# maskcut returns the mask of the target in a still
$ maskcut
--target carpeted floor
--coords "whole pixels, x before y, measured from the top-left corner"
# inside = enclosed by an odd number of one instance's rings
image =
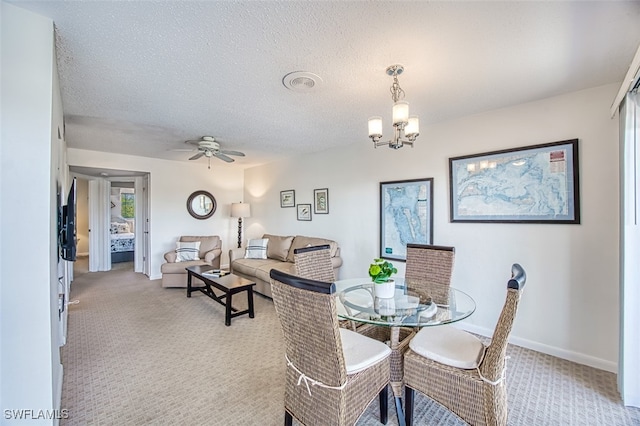
[[[86,272],[86,258],[76,263],[71,299],[80,303],[69,306],[68,344],[61,349],[64,372],[62,407],[69,410],[69,418],[61,421],[61,425],[283,425],[283,384],[284,362],[282,337],[273,304],[269,299],[256,295],[255,303],[256,317],[241,316],[233,319],[230,327],[224,327],[224,308],[199,293],[187,300],[185,289],[162,289],[159,280],[149,281],[144,275],[134,273],[131,264],[116,264],[113,271],[90,273]],[[509,403],[509,425],[640,425],[640,409],[623,407],[616,389],[616,378],[614,374],[573,363],[515,346],[510,346],[507,376]],[[417,393],[415,418],[418,425],[459,425],[464,424],[449,412]],[[377,399],[359,420],[358,425],[379,425]],[[394,405],[390,400],[389,425],[397,425]],[[238,306],[247,302],[238,297]]]

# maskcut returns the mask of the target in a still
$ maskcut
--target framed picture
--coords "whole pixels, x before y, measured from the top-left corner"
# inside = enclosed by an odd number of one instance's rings
[[[280,204],[281,208],[290,207],[295,207],[295,190],[286,190],[280,192]]]
[[[408,243],[433,244],[433,178],[420,179],[384,182],[380,182],[380,257],[393,260],[406,261],[406,247]]]
[[[449,159],[450,190],[450,222],[542,223],[557,224],[580,224],[578,156],[578,139],[562,141],[452,158]]]
[[[314,189],[314,214],[328,214],[329,212],[328,195],[328,191],[327,187],[322,189]]]
[[[304,221],[311,221],[311,204],[298,204],[297,207],[297,220]]]

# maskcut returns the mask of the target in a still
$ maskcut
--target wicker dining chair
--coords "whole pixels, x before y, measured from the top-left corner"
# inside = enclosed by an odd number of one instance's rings
[[[455,257],[455,247],[415,244],[409,243],[407,249],[405,275],[405,284],[413,291],[418,293],[421,297],[421,299],[430,297],[435,303],[445,303],[448,299],[448,293],[451,281]]]
[[[308,279],[326,282],[334,282],[336,278],[330,256],[330,245],[322,245],[320,246],[314,246],[294,249],[294,255],[295,275]],[[339,327],[348,328],[355,331],[358,326],[353,321],[347,320],[339,320]]]
[[[389,348],[382,343],[338,326],[338,317],[336,311],[335,284],[302,278],[273,269],[270,273],[274,305],[284,334],[286,367],[284,407],[285,411],[285,425],[291,425],[294,418],[304,425],[354,425],[375,397],[379,396],[380,412],[380,421],[386,425],[388,417]]]
[[[526,280],[526,273],[519,264],[512,264],[512,277],[507,284],[507,297],[490,343],[487,347],[474,335],[450,326],[428,327],[421,330],[409,344],[410,348],[405,355],[404,371],[405,391],[405,413],[407,426],[412,425],[414,402],[414,390],[419,391],[447,408],[467,423],[473,425],[507,425],[507,399],[505,379],[507,342]]]
[[[429,299],[437,303],[447,303],[449,290],[455,255],[455,247],[416,244],[408,243],[407,248],[405,275],[405,284],[411,291],[419,296],[421,303],[428,303]],[[394,386],[394,394],[401,394],[401,385],[395,385],[402,382],[404,367],[404,356],[409,347],[409,343],[419,330],[407,327],[391,328],[368,324],[358,325],[357,332],[380,341],[387,341],[398,342],[392,347],[391,364],[391,381]],[[398,338],[392,339],[390,333],[399,333]]]
[[[298,248],[294,250],[294,262],[296,275],[301,277],[319,281],[332,282],[336,280],[330,256],[330,245],[317,246]]]

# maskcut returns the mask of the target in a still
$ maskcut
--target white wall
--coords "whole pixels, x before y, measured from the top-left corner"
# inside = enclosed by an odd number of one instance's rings
[[[150,233],[151,279],[161,279],[160,267],[164,260],[164,253],[173,250],[178,237],[182,235],[220,235],[223,245],[222,265],[228,265],[228,249],[234,246],[237,233],[237,220],[229,217],[231,202],[243,201],[243,171],[238,168],[214,162],[210,170],[205,163],[180,162],[76,149],[68,149],[68,161],[70,166],[78,166],[149,172],[150,176],[149,192],[150,196]],[[204,220],[197,220],[190,216],[186,208],[186,201],[190,194],[197,190],[207,190],[214,196],[217,202],[217,210],[211,218]]]
[[[56,179],[64,173],[64,158],[59,152],[64,149],[64,142],[57,139],[57,127],[62,121],[61,104],[55,62],[53,25],[52,21],[2,2],[2,128],[0,182],[0,227],[2,234],[0,245],[0,310],[2,317],[0,322],[1,368],[0,400],[3,424],[13,424],[21,422],[7,417],[4,410],[23,409],[44,410],[50,413],[59,406],[62,377],[62,368],[59,355],[60,331],[58,316],[58,266],[56,244]],[[29,424],[56,424],[54,419],[39,419]]]
[[[340,278],[365,277],[371,259],[379,254],[379,181],[434,177],[434,244],[456,246],[456,262],[452,285],[470,294],[477,302],[477,312],[466,321],[464,327],[485,334],[491,333],[504,302],[511,264],[518,261],[526,268],[529,278],[512,335],[514,343],[615,372],[618,352],[618,121],[610,119],[608,111],[619,85],[609,85],[434,125],[423,127],[415,148],[406,147],[397,151],[384,148],[374,149],[366,134],[366,123],[362,123],[362,140],[312,155],[248,169],[245,174],[245,201],[252,203],[252,218],[246,219],[247,237],[260,236],[263,232],[319,236],[338,240],[344,261]],[[564,140],[579,138],[580,187],[582,216],[580,225],[449,223],[448,157]],[[279,191],[295,189],[296,203],[312,203],[313,188],[329,188],[329,215],[314,215],[311,222],[297,222],[295,208],[279,208]],[[403,274],[404,263],[395,262]]]

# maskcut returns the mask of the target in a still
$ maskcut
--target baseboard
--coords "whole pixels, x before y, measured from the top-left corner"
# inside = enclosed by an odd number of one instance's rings
[[[618,370],[617,363],[605,360],[584,354],[563,349],[522,338],[512,335],[509,339],[509,343],[546,354],[570,361],[580,364],[607,371],[617,374]],[[456,326],[467,331],[487,337],[491,337],[494,330],[476,326],[471,324],[457,323]]]
[[[62,364],[60,364],[59,373],[57,392],[55,399],[55,404],[54,409],[57,413],[61,413],[61,399],[63,387],[63,370],[64,368]],[[53,426],[58,426],[60,421],[59,416],[54,416]]]

